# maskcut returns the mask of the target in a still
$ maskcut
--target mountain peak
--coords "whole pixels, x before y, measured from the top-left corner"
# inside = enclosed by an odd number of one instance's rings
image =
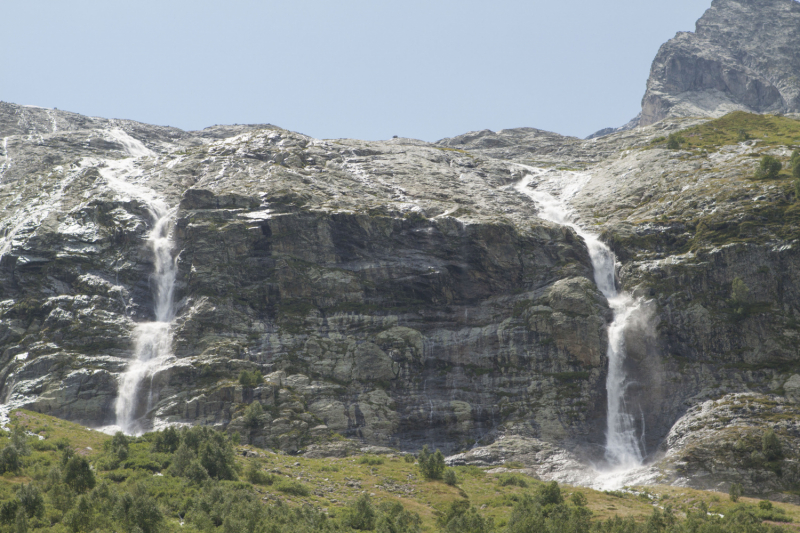
[[[800,46],[800,4],[794,0],[714,0],[711,6],[697,22],[695,32],[681,32],[662,46],[653,62],[642,106],[641,126],[651,124],[669,116],[700,116],[717,117],[734,110],[762,113],[800,112]]]

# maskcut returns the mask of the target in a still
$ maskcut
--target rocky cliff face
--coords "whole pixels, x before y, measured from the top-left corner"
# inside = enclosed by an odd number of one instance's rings
[[[129,122],[85,118],[66,113],[4,104],[1,108],[5,151],[0,200],[3,206],[1,271],[3,394],[8,402],[97,426],[113,423],[119,377],[132,359],[135,324],[153,319],[152,262],[145,239],[154,220],[147,199],[158,198],[177,208],[173,232],[177,254],[177,318],[172,325],[172,360],[143,382],[140,395],[150,423],[207,423],[239,428],[254,442],[293,451],[334,432],[371,443],[416,449],[426,442],[453,451],[508,428],[559,442],[602,442],[606,303],[591,281],[591,267],[584,244],[571,230],[534,218],[532,202],[509,187],[523,175],[520,167],[460,150],[401,139],[388,142],[320,141],[272,127],[231,127],[190,133]],[[266,384],[244,388],[236,382],[241,370],[257,370],[267,376]],[[256,400],[267,410],[255,424],[241,421],[244,408]]]
[[[269,125],[216,127],[194,132],[0,103],[0,371],[4,404],[26,407],[95,426],[114,424],[120,381],[136,352],[137,325],[154,319],[154,257],[148,241],[157,201],[173,209],[170,232],[177,270],[167,359],[141,381],[136,399],[146,428],[174,423],[211,424],[237,431],[254,444],[314,455],[344,453],[356,443],[416,450],[425,443],[456,454],[452,462],[495,464],[518,459],[539,476],[586,483],[586,461],[602,460],[606,426],[609,304],[595,284],[587,243],[570,226],[548,222],[522,186],[557,197],[575,222],[610,245],[618,257],[617,283],[638,305],[625,330],[628,412],[636,419],[643,448],[655,462],[639,478],[720,488],[741,481],[750,493],[773,494],[798,489],[793,467],[800,447],[793,420],[800,382],[800,268],[797,193],[786,170],[774,179],[755,179],[755,168],[764,154],[787,162],[800,137],[800,122],[792,118],[735,113],[714,121],[676,117],[587,141],[531,129],[474,132],[430,144],[405,138],[379,142],[313,139]],[[756,444],[767,428],[775,432],[783,446],[781,458],[761,459]],[[680,149],[667,149],[665,136],[679,130],[685,140]],[[264,383],[239,383],[239,373],[258,370]],[[726,420],[736,420],[737,438],[723,435]]]
[[[800,4],[794,0],[714,0],[710,8],[697,23],[696,32],[682,32],[661,47],[652,65],[646,93],[642,102],[641,126],[652,124],[668,116],[695,116],[718,117],[735,110],[763,113],[800,112]]]

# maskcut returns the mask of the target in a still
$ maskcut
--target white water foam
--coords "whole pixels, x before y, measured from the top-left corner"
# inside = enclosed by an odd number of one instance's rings
[[[562,172],[557,174],[558,179],[542,179],[549,170],[524,166],[528,174],[514,186],[515,190],[529,197],[537,204],[539,217],[571,228],[585,240],[590,255],[597,287],[606,297],[613,312],[613,320],[608,329],[608,345],[607,354],[609,365],[606,385],[607,391],[607,421],[605,455],[607,466],[597,473],[596,482],[605,487],[614,487],[618,481],[629,477],[630,471],[641,467],[644,457],[643,448],[644,430],[638,436],[634,417],[628,411],[625,400],[625,394],[628,386],[624,366],[626,355],[624,333],[630,318],[636,314],[641,304],[626,293],[617,291],[615,271],[616,259],[610,248],[595,235],[586,231],[574,221],[574,215],[567,202],[590,180],[588,175],[575,172]],[[537,182],[537,188],[529,187],[533,182]]]

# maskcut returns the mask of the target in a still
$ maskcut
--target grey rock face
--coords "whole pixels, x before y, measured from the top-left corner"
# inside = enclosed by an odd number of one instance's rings
[[[152,259],[145,240],[154,218],[131,185],[178,208],[172,233],[178,254],[177,317],[172,325],[174,361],[157,370],[147,381],[151,424],[183,422],[230,426],[257,444],[295,451],[334,432],[372,444],[415,449],[426,443],[452,451],[509,430],[561,443],[602,442],[607,304],[591,283],[591,267],[585,245],[573,231],[535,218],[532,202],[509,187],[523,176],[520,166],[464,150],[403,139],[384,142],[321,141],[273,127],[238,126],[188,132],[130,122],[88,118],[60,111],[1,104],[0,125],[5,148],[0,186],[0,345],[4,400],[95,426],[113,423],[119,377],[133,356],[132,332],[139,321],[153,320]],[[268,377],[264,385],[243,388],[236,381],[241,370],[259,370]],[[265,413],[256,421],[241,417],[253,401],[262,404]]]
[[[800,4],[793,0],[714,0],[710,8],[697,23],[695,32],[682,32],[662,46],[653,62],[646,92],[642,102],[641,125],[649,125],[669,116],[698,116],[717,117],[734,110],[762,113],[783,113],[800,111]]]

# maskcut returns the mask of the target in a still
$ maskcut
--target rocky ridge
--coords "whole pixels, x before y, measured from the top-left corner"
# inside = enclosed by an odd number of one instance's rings
[[[797,44],[800,40],[800,5],[794,0],[714,0],[710,8],[697,23],[695,32],[682,32],[662,46],[653,62],[642,104],[641,125],[650,125],[666,117],[692,116],[719,117],[736,109],[759,113],[783,113],[800,111],[800,55]]]

